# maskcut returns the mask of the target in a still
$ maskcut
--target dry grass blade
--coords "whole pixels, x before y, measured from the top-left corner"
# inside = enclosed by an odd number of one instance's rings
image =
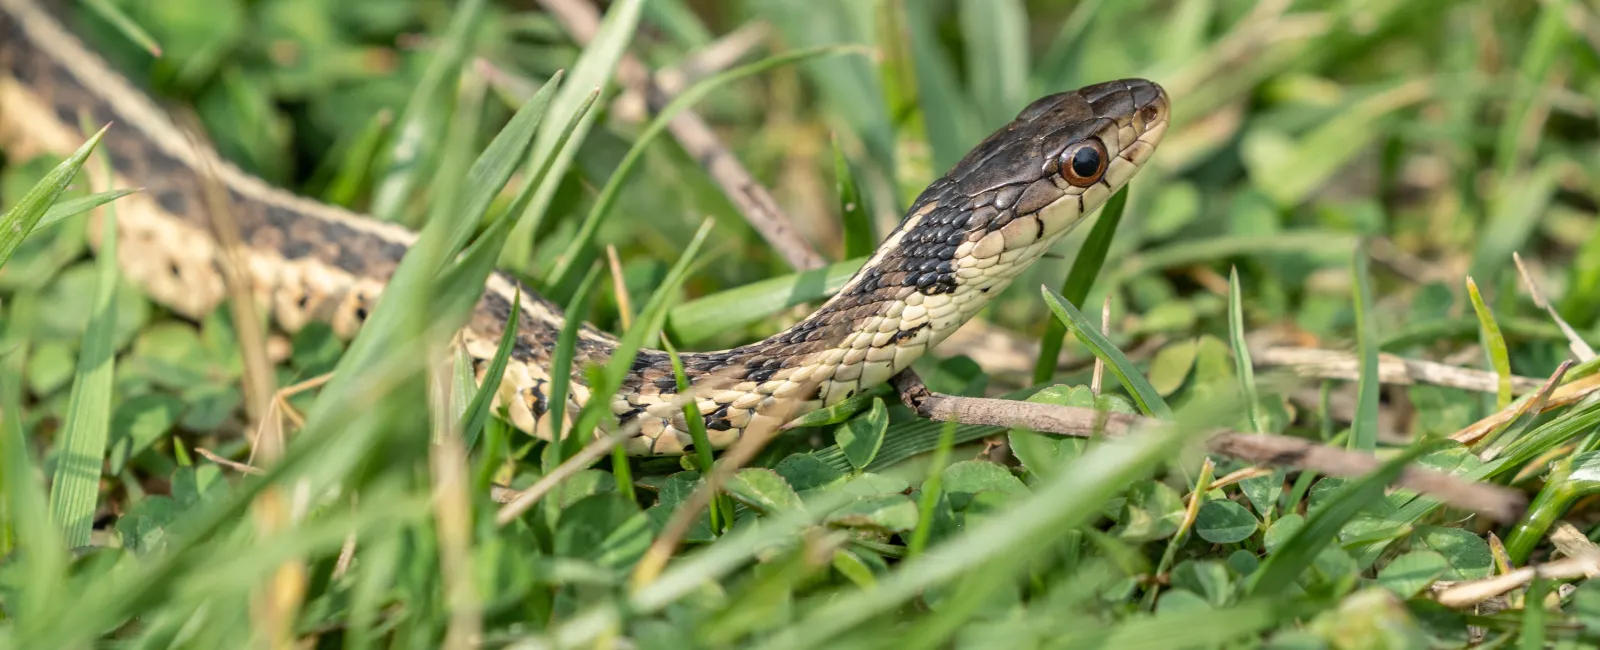
[[[1505,424],[1514,420],[1529,411],[1541,413],[1557,408],[1575,404],[1592,394],[1600,390],[1600,374],[1585,377],[1557,386],[1550,390],[1537,410],[1529,408],[1534,405],[1534,400],[1514,402],[1503,409],[1463,428],[1449,437],[1464,444],[1471,444]],[[1560,379],[1552,379],[1553,383]]]

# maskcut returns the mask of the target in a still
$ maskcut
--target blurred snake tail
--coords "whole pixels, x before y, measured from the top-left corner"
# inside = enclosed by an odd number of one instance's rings
[[[768,435],[795,418],[883,383],[951,334],[1135,175],[1156,149],[1169,124],[1169,98],[1158,85],[1138,78],[1102,83],[1037,99],[924,190],[860,270],[818,310],[779,334],[729,350],[684,354],[682,361],[713,447],[724,448],[746,433]],[[41,154],[68,155],[83,142],[79,119],[86,114],[96,125],[115,122],[102,143],[116,171],[116,186],[146,188],[118,200],[119,258],[126,277],[154,300],[183,316],[199,320],[226,300],[217,244],[206,217],[204,183],[219,182],[226,190],[244,248],[244,271],[262,307],[284,331],[293,332],[313,321],[326,322],[340,337],[354,336],[416,235],[406,229],[277,189],[191,142],[156,102],[92,52],[35,0],[0,0],[0,145],[13,161]],[[482,381],[509,319],[520,319],[511,360],[496,393],[496,405],[518,429],[548,440],[550,362],[565,319],[557,307],[524,288],[519,314],[511,312],[517,281],[494,273],[460,337]],[[637,425],[637,433],[622,444],[633,455],[679,455],[692,446],[667,353],[642,349],[610,405],[617,426]],[[587,325],[579,333],[573,368],[609,360],[618,340]],[[591,394],[581,373],[574,372],[566,412],[575,414]],[[91,221],[90,243],[97,246],[99,225]]]

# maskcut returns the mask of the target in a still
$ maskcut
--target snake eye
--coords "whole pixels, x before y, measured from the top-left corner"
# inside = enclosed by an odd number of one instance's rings
[[[1060,172],[1063,179],[1074,186],[1083,187],[1092,185],[1101,179],[1106,169],[1107,154],[1103,144],[1097,139],[1091,139],[1070,147],[1061,154],[1060,163]]]

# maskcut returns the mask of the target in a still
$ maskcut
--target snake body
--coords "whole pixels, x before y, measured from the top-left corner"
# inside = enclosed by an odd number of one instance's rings
[[[1155,150],[1169,124],[1169,100],[1158,84],[1129,78],[1038,98],[924,190],[862,268],[818,310],[780,334],[730,350],[683,354],[682,363],[714,447],[723,448],[743,435],[771,433],[792,419],[882,383],[951,334],[1071,229],[1132,178]],[[201,188],[210,176],[226,187],[243,244],[246,272],[260,304],[289,333],[313,321],[328,322],[339,336],[353,337],[416,235],[403,228],[282,191],[222,160],[216,151],[192,144],[150,97],[114,71],[34,0],[0,0],[0,145],[14,161],[41,153],[68,155],[82,143],[81,114],[97,125],[114,122],[101,144],[114,166],[116,186],[145,188],[118,201],[119,259],[126,277],[159,303],[186,317],[201,318],[222,303],[227,294]],[[559,309],[505,274],[493,274],[460,338],[482,381],[509,318],[519,318],[516,344],[494,400],[515,427],[548,440],[550,362],[564,321]],[[623,446],[633,455],[681,454],[693,444],[680,408],[672,399],[678,390],[668,354],[660,350],[642,350],[610,405],[618,425],[638,428]],[[618,341],[587,324],[580,330],[573,368],[608,360]],[[590,397],[582,376],[575,372],[565,410],[574,414]],[[522,289],[520,313],[512,314],[513,295]],[[90,243],[98,242],[98,225],[91,221]]]

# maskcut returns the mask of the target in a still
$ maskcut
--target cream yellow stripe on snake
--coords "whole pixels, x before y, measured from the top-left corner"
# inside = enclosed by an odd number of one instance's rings
[[[955,331],[1072,228],[1132,178],[1157,147],[1169,123],[1169,101],[1159,85],[1129,78],[1042,97],[981,143],[944,176],[930,184],[859,272],[817,311],[782,333],[735,349],[684,355],[685,368],[714,446],[723,448],[745,433],[770,433],[789,420],[884,382]],[[120,254],[126,275],[158,302],[188,317],[201,317],[222,303],[224,292],[202,199],[200,169],[213,168],[230,194],[258,300],[288,332],[314,321],[329,322],[342,337],[354,335],[415,235],[401,228],[284,192],[191,145],[157,104],[94,55],[33,0],[0,0],[0,145],[13,161],[44,152],[66,155],[82,142],[77,116],[85,113],[97,123],[116,122],[103,143],[124,186],[146,189],[119,202]],[[517,343],[496,397],[514,426],[545,439],[550,358],[563,321],[559,309],[524,288],[521,313],[509,313],[516,281],[496,273],[462,335],[481,376],[510,317],[520,318]],[[645,349],[610,406],[618,425],[638,425],[639,434],[625,442],[630,454],[682,454],[691,444],[686,424],[671,400],[677,391],[666,353]],[[586,325],[580,334],[576,366],[607,361],[616,339]],[[574,413],[589,397],[581,375],[573,375],[573,394],[563,408]]]

